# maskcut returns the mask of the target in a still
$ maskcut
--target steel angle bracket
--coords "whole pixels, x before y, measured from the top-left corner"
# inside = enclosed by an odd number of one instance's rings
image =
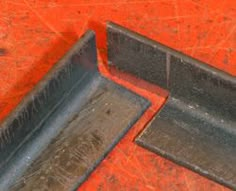
[[[23,191],[42,190],[72,190],[79,186],[99,163],[143,113],[149,105],[148,101],[107,79],[101,76],[97,68],[97,57],[95,41],[95,35],[93,31],[88,31],[56,65],[52,69],[44,78],[33,90],[29,95],[24,98],[20,104],[1,125],[0,130],[0,191],[12,190]]]
[[[133,74],[143,79],[169,90],[170,95],[165,105],[140,135],[136,138],[136,142],[140,145],[169,159],[177,163],[193,170],[232,189],[236,189],[236,78],[176,51],[161,44],[146,38],[138,34],[113,23],[108,23],[107,29],[108,41],[108,56],[109,64],[113,65],[119,69]]]

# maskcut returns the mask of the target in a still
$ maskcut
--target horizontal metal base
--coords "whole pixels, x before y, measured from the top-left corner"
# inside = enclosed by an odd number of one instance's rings
[[[57,190],[64,191],[72,190],[79,186],[128,130],[139,118],[149,105],[148,101],[109,80],[102,77],[97,70],[97,59],[94,33],[90,30],[68,53],[35,88],[21,103],[2,125],[0,129],[1,136],[0,143],[0,172],[0,190],[22,191],[43,190]]]
[[[140,145],[177,163],[193,170],[209,178],[234,189],[236,188],[236,167],[235,169],[236,161],[236,141],[235,137],[217,129],[217,125],[220,125],[223,121],[215,119],[208,123],[203,118],[208,117],[204,111],[200,111],[197,116],[192,110],[195,108],[188,106],[184,108],[180,100],[170,98],[164,107],[160,112],[144,131],[136,138],[136,142]]]

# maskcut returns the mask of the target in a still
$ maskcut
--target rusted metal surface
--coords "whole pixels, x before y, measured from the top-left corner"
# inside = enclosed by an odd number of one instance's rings
[[[131,73],[141,78],[165,88],[170,91],[170,97],[163,109],[136,140],[139,144],[197,172],[231,188],[236,189],[236,98],[236,78],[207,65],[161,44],[153,41],[113,23],[108,23],[108,39],[109,63],[116,66],[120,69]]]
[[[92,31],[88,31],[72,49],[68,52],[48,74],[21,103],[3,123],[1,127],[1,158],[0,190],[45,190],[69,190],[77,188],[88,176],[99,163],[142,114],[149,105],[147,100],[135,94],[107,79],[101,76],[97,69],[97,63],[95,39],[95,35]]]

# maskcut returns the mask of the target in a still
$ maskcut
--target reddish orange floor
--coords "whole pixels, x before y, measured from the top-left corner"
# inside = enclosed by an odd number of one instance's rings
[[[161,92],[156,87],[140,82],[134,86],[134,79],[121,80],[119,76],[124,74],[111,75],[102,64],[105,59],[105,31],[104,27],[105,21],[110,20],[116,22],[151,38],[181,51],[229,73],[236,76],[236,0],[230,0],[219,1],[211,0],[84,0],[0,0],[0,119],[4,118],[16,105],[21,99],[42,77],[53,65],[72,45],[87,28],[93,28],[98,34],[98,43],[101,60],[100,68],[103,74],[148,98],[153,104],[150,108],[94,172],[79,190],[133,190],[190,191],[228,190],[223,187],[188,170],[158,156],[136,145],[133,140],[164,102],[165,98],[161,95],[156,95]]]

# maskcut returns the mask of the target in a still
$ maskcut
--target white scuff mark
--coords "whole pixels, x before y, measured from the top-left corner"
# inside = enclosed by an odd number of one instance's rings
[[[187,106],[191,109],[195,109],[194,106],[190,105]]]

